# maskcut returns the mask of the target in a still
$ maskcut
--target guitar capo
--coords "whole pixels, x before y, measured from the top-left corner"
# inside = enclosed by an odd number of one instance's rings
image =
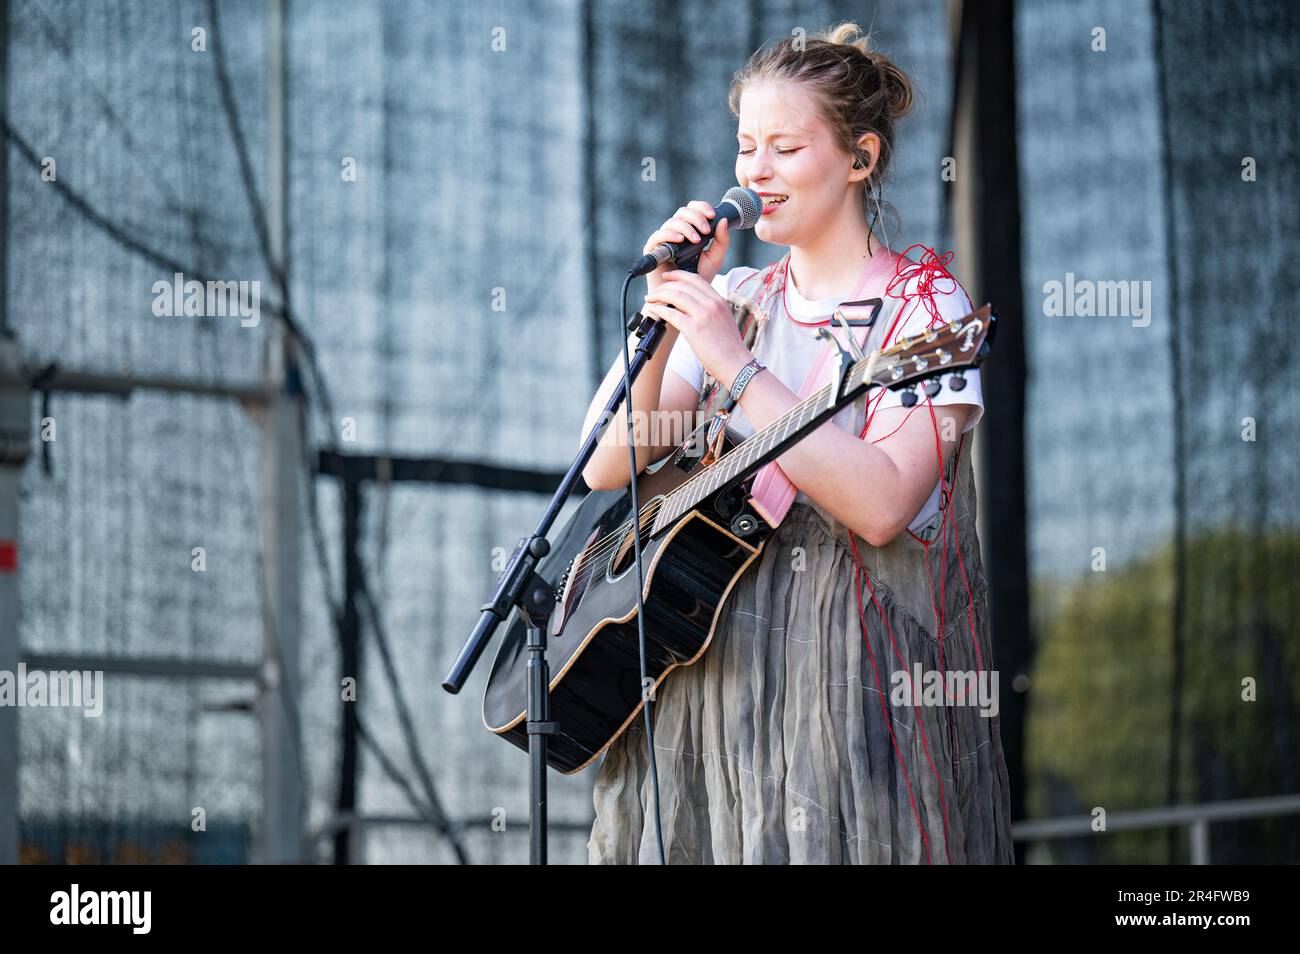
[[[863,360],[865,356],[851,329],[855,327],[872,327],[883,305],[882,299],[874,298],[842,303],[832,317],[844,331],[848,342],[848,352],[826,326],[819,327],[814,334],[818,337],[827,340],[836,350],[835,360],[836,364],[833,381],[835,385],[831,390],[828,403],[828,409],[833,408],[847,381],[848,372],[855,362]],[[872,306],[871,314],[865,318],[849,318],[844,310],[859,306]]]

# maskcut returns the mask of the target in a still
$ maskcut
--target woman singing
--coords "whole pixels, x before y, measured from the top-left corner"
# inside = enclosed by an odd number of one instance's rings
[[[652,709],[664,848],[669,863],[1010,863],[1008,779],[1000,739],[985,582],[976,531],[968,432],[983,414],[979,372],[969,371],[960,390],[951,386],[911,403],[901,391],[871,390],[776,459],[797,494],[764,549],[738,580],[719,615],[710,646],[697,663],[672,670],[655,694]],[[799,44],[790,38],[759,50],[732,80],[728,105],[738,121],[737,182],[765,197],[757,235],[790,251],[765,269],[739,266],[720,274],[730,236],[724,219],[696,274],[664,266],[650,275],[643,312],[665,320],[669,333],[634,385],[633,407],[682,418],[716,409],[743,371],[746,379],[725,426],[735,440],[751,435],[791,409],[827,343],[814,335],[842,303],[879,297],[884,304],[864,343],[869,351],[968,315],[972,303],[929,248],[915,261],[880,240],[880,187],[894,149],[896,121],[911,108],[912,88],[902,71],[848,23]],[[587,846],[591,863],[658,862],[654,799],[643,725],[636,719],[609,749],[595,781],[596,820]],[[628,484],[628,449],[619,439],[621,408],[583,474],[592,489],[615,489]],[[645,249],[708,235],[715,212],[708,203],[692,200],[649,237]],[[963,673],[993,691],[924,696],[920,675]],[[589,432],[623,370],[619,357],[591,404],[583,433]],[[674,446],[637,446],[638,469],[662,459]],[[759,317],[746,323],[739,302],[753,302]]]

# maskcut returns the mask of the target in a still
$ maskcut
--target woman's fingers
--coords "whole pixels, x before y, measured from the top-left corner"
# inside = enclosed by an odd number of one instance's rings
[[[700,242],[704,234],[708,234],[707,220],[701,221],[703,217],[702,213],[696,212],[684,208],[679,210],[676,216],[671,220],[672,227],[686,234],[691,242]]]
[[[688,240],[693,243],[701,241],[701,236],[699,231],[694,224],[684,218],[678,217],[674,217],[670,222],[672,229],[676,231],[678,235],[683,237],[676,240]]]
[[[648,254],[661,243],[700,243],[712,228],[709,220],[717,215],[708,203],[701,200],[694,200],[681,208],[654,233],[650,236],[643,250],[643,254]]]
[[[716,227],[716,233],[714,242],[700,260],[701,264],[699,270],[700,276],[706,280],[710,280],[715,277],[720,270],[728,249],[730,233],[730,226],[727,218],[719,218]]]
[[[722,218],[717,225],[714,246],[710,248],[711,253],[716,248],[720,246],[724,246],[729,239],[729,220]]]
[[[681,208],[652,235],[646,245],[646,254],[659,244],[666,242],[679,242],[688,241],[692,243],[700,242],[712,229],[709,219],[715,216],[715,212],[709,204],[700,200],[694,200]]]
[[[681,312],[664,304],[647,301],[641,308],[642,314],[661,319],[679,332],[683,330],[681,321],[683,317]]]
[[[708,222],[712,216],[712,210],[705,201],[700,201],[698,199],[677,209],[677,214],[693,225],[700,235],[707,235],[712,230],[712,226]]]
[[[706,233],[710,231],[712,226],[709,220],[714,218],[716,214],[712,207],[707,203],[701,200],[695,200],[688,203],[687,209],[697,213],[700,218],[692,220],[697,221],[702,231]]]
[[[674,224],[675,220],[670,220],[648,238],[642,254],[649,254],[657,247],[662,244],[686,241],[685,236],[681,227],[684,223]]]
[[[712,230],[709,220],[715,214],[708,204],[699,200],[695,200],[677,211],[676,217],[687,223],[696,231],[698,237],[707,234]],[[693,239],[693,241],[700,241],[699,237]]]
[[[713,288],[710,282],[697,273],[680,269],[675,269],[664,273],[664,282],[657,291],[661,291],[665,288],[681,288],[688,289],[698,294],[705,301],[721,298]]]
[[[703,313],[702,309],[707,308],[708,300],[698,290],[681,281],[671,281],[665,274],[664,281],[645,299],[650,302],[671,305],[693,317]],[[667,275],[675,274],[671,272]]]

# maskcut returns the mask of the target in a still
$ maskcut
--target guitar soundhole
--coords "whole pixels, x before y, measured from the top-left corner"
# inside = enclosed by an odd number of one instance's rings
[[[617,577],[635,565],[634,536],[630,521],[626,526],[622,537],[611,563],[611,575]],[[645,557],[645,552],[649,542],[650,531],[653,526],[653,513],[648,514],[643,511],[640,528],[640,536],[643,562]]]
[[[635,565],[634,538],[631,526],[629,526],[620,543],[611,566],[611,575],[618,576]],[[645,536],[643,531],[642,538],[642,549],[644,555]]]

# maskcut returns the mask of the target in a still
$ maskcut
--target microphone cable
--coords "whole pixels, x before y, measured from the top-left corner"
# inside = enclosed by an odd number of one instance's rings
[[[620,310],[625,397],[624,401],[629,453],[634,558],[637,581],[636,601],[641,692],[647,743],[647,753],[652,787],[657,845],[661,865],[667,865],[663,838],[658,774],[654,738],[652,698],[647,686],[644,598],[644,584],[636,456],[628,339],[627,299],[629,286],[634,278],[652,271],[662,260],[656,251],[643,256],[628,272],[623,282],[620,299]],[[718,206],[730,202],[736,210],[736,224],[728,228],[752,229],[762,214],[762,200],[757,192],[737,185],[728,190]],[[714,237],[713,232],[698,243],[669,244],[680,269],[685,262],[697,262],[704,249],[712,244]],[[647,433],[653,433],[654,428],[647,428]]]
[[[654,740],[652,708],[652,693],[647,690],[647,668],[643,597],[644,584],[636,455],[632,401],[633,396],[628,345],[627,295],[634,276],[630,271],[623,282],[620,305],[622,348],[625,396],[624,403],[629,450],[633,541],[633,549],[637,581],[636,600],[641,692],[647,742],[647,751],[652,787],[657,845],[661,865],[666,865],[660,806],[660,796]]]

